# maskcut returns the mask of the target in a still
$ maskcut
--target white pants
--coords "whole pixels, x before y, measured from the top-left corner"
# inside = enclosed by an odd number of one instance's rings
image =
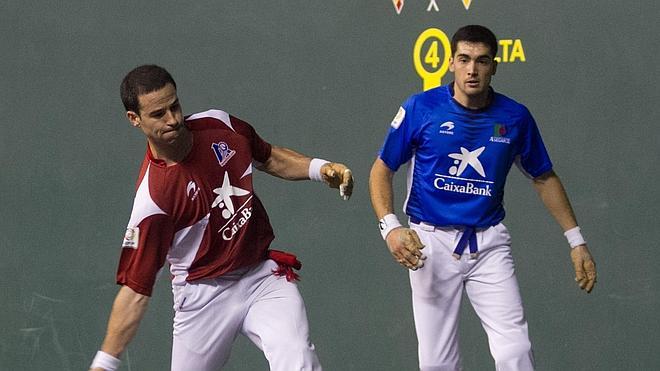
[[[410,273],[415,324],[419,344],[418,351],[420,371],[454,371],[462,369],[458,342],[458,323],[463,287],[487,334],[491,353],[498,371],[526,371],[534,369],[533,356],[517,281],[514,272],[514,265],[510,247],[510,236],[503,223],[476,232],[479,254],[476,259],[471,259],[467,248],[459,261],[451,256],[463,231],[452,228],[438,228],[422,223],[410,225],[416,231],[425,247],[422,251],[427,257],[424,267]]]
[[[172,370],[177,371],[213,371],[220,370],[227,361],[234,341],[239,333],[246,336],[263,351],[272,371],[286,371],[299,370],[320,371],[321,367],[309,337],[308,324],[304,304],[295,283],[289,282],[284,278],[273,275],[272,271],[278,265],[270,259],[251,267],[216,279],[204,280],[173,288],[175,313],[173,331]]]

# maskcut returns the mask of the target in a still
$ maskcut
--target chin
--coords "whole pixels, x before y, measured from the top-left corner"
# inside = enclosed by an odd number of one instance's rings
[[[177,141],[178,137],[179,139],[179,134],[177,133],[168,133],[168,135],[163,136],[162,139],[165,142],[171,144]]]
[[[487,90],[488,89],[481,87],[483,88],[468,88],[465,90],[465,94],[469,96],[476,96],[484,94]]]

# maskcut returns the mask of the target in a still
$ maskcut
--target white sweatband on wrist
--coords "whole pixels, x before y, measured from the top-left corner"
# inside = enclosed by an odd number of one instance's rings
[[[116,371],[119,367],[121,360],[109,354],[99,350],[94,358],[90,367],[92,369],[97,368],[101,368],[107,371]]]
[[[329,161],[317,158],[313,158],[310,163],[308,172],[309,174],[309,179],[315,181],[319,182],[323,182],[323,178],[320,171],[322,166],[328,163],[330,163]]]
[[[574,248],[580,245],[586,244],[586,242],[582,235],[580,231],[580,228],[581,227],[577,226],[565,232],[564,233],[564,234],[571,248]]]
[[[395,214],[386,214],[383,218],[379,220],[379,227],[382,238],[386,240],[388,234],[394,229],[402,226]]]

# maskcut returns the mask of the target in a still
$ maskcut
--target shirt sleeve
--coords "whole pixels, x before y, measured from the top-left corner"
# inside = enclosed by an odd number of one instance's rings
[[[272,145],[264,140],[258,135],[253,127],[248,123],[237,118],[232,116],[231,119],[233,124],[234,122],[238,123],[237,128],[240,127],[240,133],[246,137],[250,143],[252,158],[258,162],[264,163],[270,158],[272,147]]]
[[[543,141],[538,127],[534,119],[529,111],[525,109],[522,126],[523,130],[522,141],[518,156],[518,167],[524,172],[533,178],[537,177],[551,170],[553,166]]]
[[[150,297],[157,274],[164,264],[174,236],[174,226],[169,216],[162,214],[155,214],[145,218],[134,228],[129,228],[126,234],[132,234],[135,242],[128,241],[125,236],[116,279],[118,284],[128,286],[136,292]]]
[[[414,118],[416,114],[414,111],[415,107],[414,99],[411,97],[400,107],[390,126],[383,145],[379,153],[380,159],[393,171],[397,171],[401,165],[406,163],[411,159],[417,141],[416,137],[418,129],[416,127]]]

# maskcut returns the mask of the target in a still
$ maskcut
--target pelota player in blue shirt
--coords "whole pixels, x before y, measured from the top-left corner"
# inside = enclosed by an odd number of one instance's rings
[[[463,287],[488,336],[490,350],[498,370],[533,370],[534,362],[510,247],[510,236],[502,221],[505,213],[502,204],[506,176],[514,163],[530,178],[543,203],[564,231],[570,245],[578,286],[590,293],[596,280],[595,264],[582,236],[562,183],[555,173],[535,122],[527,108],[490,88],[490,81],[496,70],[497,40],[486,27],[473,25],[460,28],[453,37],[450,69],[455,75],[455,82],[410,97],[399,110],[392,123],[379,156],[372,167],[370,179],[371,198],[383,237],[394,258],[410,271],[415,325],[419,344],[418,351],[420,369],[424,371],[461,370],[458,345],[458,320]],[[401,165],[409,161],[408,192],[404,207],[411,228],[402,227],[393,211],[392,177]]]

